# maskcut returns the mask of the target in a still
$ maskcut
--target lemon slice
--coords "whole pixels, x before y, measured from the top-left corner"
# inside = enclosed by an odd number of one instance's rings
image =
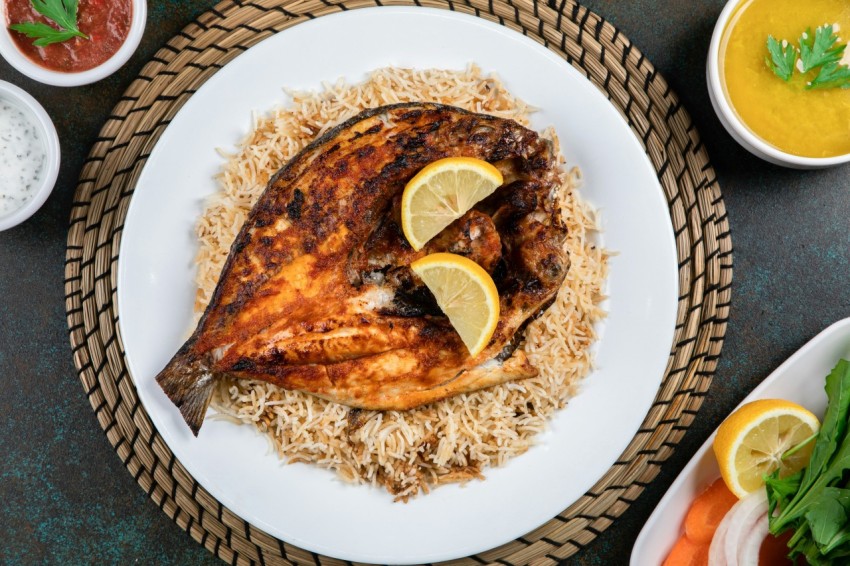
[[[402,229],[411,246],[418,251],[432,238],[455,220],[461,217],[478,202],[493,193],[504,182],[501,173],[492,165],[479,159],[464,157],[453,157],[439,160],[429,164],[416,174],[406,185],[402,196],[401,207]]]
[[[787,452],[816,433],[820,427],[819,418],[803,407],[791,401],[768,399],[748,403],[739,408],[722,423],[718,430],[713,447],[722,476],[729,489],[740,498],[764,486],[763,476],[779,469],[781,478],[796,472],[808,465],[814,442],[810,442],[792,454],[782,457]]]
[[[434,295],[439,306],[459,335],[473,357],[480,353],[486,346],[495,331],[499,318],[499,298],[497,289],[490,275],[476,263],[462,256],[449,253],[434,253],[413,262],[410,267],[423,281]]]

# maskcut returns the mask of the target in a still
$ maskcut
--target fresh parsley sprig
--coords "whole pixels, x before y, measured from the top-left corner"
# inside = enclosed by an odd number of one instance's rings
[[[850,67],[844,66],[837,63],[830,63],[823,66],[816,78],[812,80],[808,88],[837,88],[850,89]]]
[[[839,44],[839,39],[832,25],[826,25],[815,28],[814,32],[809,28],[798,38],[799,48],[786,40],[780,41],[769,34],[767,41],[767,47],[770,57],[765,58],[766,64],[776,76],[786,81],[790,81],[795,69],[804,75],[817,70],[817,75],[806,83],[806,89],[844,88],[850,90],[850,67],[841,63],[847,44]]]
[[[777,40],[771,35],[768,35],[767,45],[771,58],[765,58],[768,67],[779,77],[786,81],[790,80],[793,73],[795,64],[797,59],[797,49],[788,42],[784,40],[781,42]]]
[[[55,43],[62,42],[77,37],[89,39],[86,35],[81,32],[78,27],[78,0],[31,0],[32,6],[38,13],[51,20],[60,28],[58,29],[41,22],[27,22],[9,25],[9,29],[22,33],[28,37],[35,38],[34,45],[41,47]]]
[[[817,27],[813,35],[811,27],[799,38],[800,50],[800,56],[802,63],[802,72],[807,72],[821,66],[840,61],[846,45],[836,45],[839,37],[834,33],[832,25]]]

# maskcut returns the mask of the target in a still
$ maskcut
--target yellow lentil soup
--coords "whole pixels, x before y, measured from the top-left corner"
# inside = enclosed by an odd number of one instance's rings
[[[803,157],[831,157],[850,153],[850,88],[807,89],[806,85],[817,72],[810,71],[804,75],[795,68],[791,79],[787,82],[776,76],[764,60],[769,56],[766,44],[768,36],[796,45],[804,31],[832,23],[842,45],[846,44],[850,34],[850,0],[743,0],[736,9],[724,31],[720,49],[721,78],[727,99],[743,123],[757,136],[781,151]],[[850,62],[850,46],[845,51],[843,64]]]

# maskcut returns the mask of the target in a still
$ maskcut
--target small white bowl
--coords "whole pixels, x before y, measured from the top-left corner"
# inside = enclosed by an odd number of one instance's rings
[[[43,205],[52,191],[58,175],[60,163],[60,144],[55,126],[45,110],[35,99],[22,89],[4,81],[0,81],[0,99],[7,101],[28,116],[35,127],[39,129],[45,150],[45,161],[40,184],[31,198],[20,208],[6,215],[0,216],[0,231],[14,227],[28,219]]]
[[[734,110],[724,92],[720,70],[720,50],[723,33],[735,9],[744,0],[730,0],[721,13],[714,29],[707,59],[707,79],[710,98],[716,114],[727,131],[740,145],[756,156],[773,164],[798,169],[820,169],[850,162],[850,154],[823,158],[803,157],[784,152],[769,144],[757,136],[743,123]]]
[[[0,3],[0,55],[13,67],[30,78],[42,83],[55,86],[66,87],[80,86],[98,81],[105,78],[113,73],[126,63],[138,47],[144,32],[147,16],[147,0],[131,0],[133,12],[130,28],[126,39],[119,49],[111,58],[94,68],[78,72],[63,72],[50,70],[31,60],[19,51],[12,38],[6,24],[5,3]]]

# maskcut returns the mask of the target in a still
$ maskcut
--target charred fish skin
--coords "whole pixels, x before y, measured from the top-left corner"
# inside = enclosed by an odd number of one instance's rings
[[[407,409],[461,393],[537,374],[520,349],[507,357],[518,331],[554,298],[570,264],[561,246],[566,234],[554,196],[558,175],[550,143],[516,122],[433,103],[408,103],[369,109],[323,134],[274,175],[234,241],[210,303],[193,334],[156,378],[196,435],[200,428],[216,381],[223,375],[262,380],[362,409]],[[435,238],[422,252],[413,252],[398,228],[398,200],[406,182],[425,165],[438,159],[457,156],[473,157],[494,163],[505,175],[506,185]],[[452,251],[469,256],[493,274],[499,288],[502,317],[491,341],[482,353],[472,359],[448,320],[427,303],[427,292],[406,266],[424,252]]]
[[[166,395],[177,407],[193,434],[197,436],[212,397],[216,379],[209,370],[209,364],[206,360],[207,356],[198,356],[193,350],[194,341],[190,339],[178,351],[166,367],[156,378],[158,383]]]

